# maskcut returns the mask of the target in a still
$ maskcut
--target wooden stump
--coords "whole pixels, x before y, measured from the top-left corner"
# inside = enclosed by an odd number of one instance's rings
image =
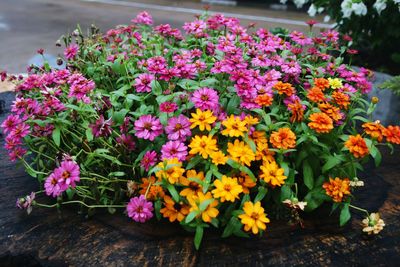
[[[371,211],[379,211],[388,226],[377,236],[367,236],[361,232],[361,216],[354,212],[351,222],[344,228],[339,227],[337,217],[328,217],[325,211],[321,210],[305,217],[306,229],[292,228],[282,221],[269,224],[265,236],[246,239],[233,238],[223,239],[215,232],[206,230],[201,249],[196,251],[193,245],[193,236],[180,229],[179,225],[160,222],[137,224],[133,222],[119,211],[119,215],[98,214],[89,220],[72,209],[64,209],[60,214],[53,210],[35,208],[30,216],[15,207],[15,199],[38,189],[37,182],[26,174],[23,169],[10,162],[3,147],[4,137],[0,136],[1,147],[0,152],[0,266],[140,266],[145,265],[202,266],[249,265],[253,266],[276,265],[325,265],[396,266],[400,260],[400,160],[398,155],[384,155],[382,167],[374,169],[372,163],[360,177],[365,183],[365,187],[356,192],[356,202]],[[4,118],[13,97],[12,93],[0,93],[0,98],[6,108],[0,116],[0,123]]]

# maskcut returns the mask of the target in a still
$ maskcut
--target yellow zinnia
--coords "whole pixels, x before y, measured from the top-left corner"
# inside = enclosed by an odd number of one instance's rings
[[[332,89],[338,89],[343,87],[342,81],[340,79],[336,78],[328,78],[329,84]]]
[[[209,110],[203,111],[199,110],[201,109],[196,109],[196,113],[191,113],[192,118],[190,120],[191,124],[190,128],[194,129],[197,125],[199,127],[200,131],[204,131],[205,130],[210,131],[211,129],[211,124],[213,124],[216,120],[217,119],[214,115],[213,117],[213,112]]]
[[[232,115],[231,116],[223,121],[222,120],[222,124],[225,128],[221,133],[226,136],[235,137],[244,136],[244,132],[248,130],[246,126],[247,125],[246,121],[242,121],[239,117],[234,117],[236,116]]]
[[[251,162],[255,160],[255,154],[249,146],[243,142],[236,139],[233,144],[228,142],[228,146],[227,151],[233,160],[239,162],[240,164],[250,166]]]
[[[204,135],[200,137],[201,136],[195,135],[197,136],[193,137],[189,146],[191,149],[188,154],[199,154],[205,159],[207,159],[210,154],[218,150],[217,145],[216,146],[217,142],[216,139],[212,138],[212,136],[206,136]]]
[[[264,209],[261,205],[260,201],[259,201],[254,204],[250,201],[248,201],[244,203],[243,209],[245,213],[238,216],[241,220],[241,222],[244,226],[244,230],[246,231],[250,231],[251,230],[253,234],[258,234],[259,230],[259,229],[264,230],[266,229],[266,223],[269,223],[270,221],[266,216],[265,212],[264,214]]]
[[[191,207],[189,211],[191,212],[193,211],[197,211],[201,208],[199,208],[200,204],[209,199],[212,199],[212,196],[210,192],[205,193],[207,194],[202,194],[204,193],[199,191],[197,195],[193,195],[187,198],[189,203]],[[216,218],[219,213],[218,209],[214,208],[218,205],[218,200],[215,200],[211,202],[201,214],[202,220],[209,223],[211,222],[213,218]]]
[[[220,151],[215,151],[217,152],[213,152],[210,154],[211,160],[212,158],[212,163],[218,166],[219,165],[225,165],[228,159],[228,158],[224,153]]]
[[[182,176],[185,171],[185,169],[181,168],[182,164],[177,158],[172,158],[174,159],[169,159],[163,162],[161,162],[156,166],[162,169],[156,172],[156,177],[160,179],[164,179],[168,180],[169,183],[174,184],[180,180]]]
[[[214,183],[215,188],[212,192],[214,197],[216,198],[220,198],[221,202],[230,201],[234,203],[235,199],[239,199],[239,194],[244,191],[243,190],[242,186],[238,184],[238,180],[235,178],[228,177],[224,175],[223,175],[221,179],[222,180],[215,180]]]
[[[279,167],[276,162],[272,162],[264,161],[262,166],[260,168],[262,172],[260,175],[260,178],[264,179],[265,182],[268,183],[273,186],[281,186],[284,184],[284,180],[287,178],[284,174],[284,169]]]

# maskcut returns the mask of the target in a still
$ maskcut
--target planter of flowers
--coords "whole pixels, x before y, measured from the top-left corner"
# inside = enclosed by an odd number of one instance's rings
[[[106,209],[116,217],[125,212],[133,221],[143,223],[155,219],[178,223],[186,230],[195,232],[194,244],[199,248],[205,228],[214,227],[220,229],[223,237],[233,235],[245,237],[264,233],[273,219],[288,213],[294,222],[301,224],[303,212],[312,212],[324,203],[331,203],[332,211],[339,210],[340,226],[349,221],[351,208],[365,214],[363,232],[378,234],[385,225],[379,215],[352,204],[353,194],[363,183],[356,175],[371,158],[379,165],[381,156],[378,146],[400,145],[400,127],[370,120],[379,99],[368,101],[364,97],[371,89],[371,72],[365,68],[355,71],[345,64],[342,57],[347,50],[347,41],[331,30],[312,37],[298,32],[287,33],[247,28],[240,25],[237,19],[205,14],[183,26],[184,33],[167,25],[152,26],[152,17],[143,11],[127,26],[120,26],[103,34],[93,27],[87,36],[79,30],[64,38],[67,69],[55,70],[46,65],[31,68],[29,76],[18,82],[12,113],[2,124],[10,159],[22,162],[28,173],[40,182],[40,190],[17,200],[17,206],[31,212],[32,207],[62,208],[71,204],[90,214],[99,209]],[[38,193],[53,199],[51,203],[37,201]]]

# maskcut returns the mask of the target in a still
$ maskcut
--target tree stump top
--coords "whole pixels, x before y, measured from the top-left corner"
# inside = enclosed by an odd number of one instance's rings
[[[89,219],[72,209],[63,209],[61,214],[55,210],[42,209],[35,207],[29,216],[15,207],[15,199],[38,189],[37,182],[26,174],[23,169],[10,161],[4,148],[4,136],[0,135],[0,210],[0,266],[126,266],[147,265],[218,266],[247,264],[254,265],[377,265],[396,265],[400,258],[400,158],[398,154],[390,155],[385,152],[382,167],[374,168],[371,163],[359,176],[366,186],[356,191],[356,203],[373,212],[379,212],[386,223],[384,230],[377,236],[368,236],[362,233],[361,221],[364,215],[353,211],[351,222],[341,229],[336,215],[331,216],[323,210],[317,211],[310,215],[305,215],[305,229],[289,227],[285,222],[274,222],[268,225],[264,236],[246,239],[240,238],[221,239],[220,233],[206,230],[200,250],[196,251],[193,244],[193,234],[184,232],[179,225],[162,222],[138,224],[123,215],[120,209],[116,215],[99,214]],[[4,120],[13,97],[12,92],[1,92],[0,99],[3,103],[3,110],[0,110],[0,122]]]

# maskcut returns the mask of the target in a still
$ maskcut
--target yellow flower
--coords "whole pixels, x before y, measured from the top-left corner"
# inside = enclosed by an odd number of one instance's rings
[[[182,179],[180,179],[180,184],[184,185],[185,187],[180,193],[181,196],[188,197],[195,195],[197,195],[198,192],[202,192],[202,186],[197,182],[192,180],[191,178],[196,178],[201,181],[204,180],[204,174],[201,170],[198,174],[195,170],[187,170],[186,175],[186,177],[182,177]]]
[[[219,165],[225,165],[228,159],[228,158],[223,152],[219,151],[215,151],[210,154],[211,160],[212,158],[212,163],[213,163],[218,166]]]
[[[231,116],[223,121],[222,120],[222,125],[226,127],[225,128],[221,133],[226,136],[235,137],[244,136],[244,132],[246,132],[248,130],[246,126],[247,123],[246,122],[241,120],[239,117],[234,117],[236,116],[232,115]]]
[[[260,201],[259,201],[254,204],[250,201],[248,201],[244,203],[243,209],[245,213],[238,216],[241,220],[241,222],[244,226],[244,230],[246,231],[250,231],[251,230],[253,234],[258,234],[259,230],[259,229],[264,230],[266,229],[266,223],[269,223],[270,221],[266,216],[265,212],[264,214],[264,209],[261,205]]]
[[[185,171],[186,170],[182,168],[182,163],[176,158],[172,158],[174,159],[169,159],[163,162],[161,162],[156,166],[162,169],[156,172],[156,177],[160,179],[167,179],[169,183],[174,184],[179,181]]]
[[[203,192],[198,192],[198,194],[187,198],[189,203],[191,207],[189,211],[190,212],[194,211],[198,211],[199,209],[200,204],[207,200],[212,199],[212,196],[210,192],[205,193],[204,195]],[[214,208],[218,205],[218,200],[215,200],[211,202],[201,214],[202,220],[209,223],[213,220],[212,219],[217,217],[219,213],[218,209]]]
[[[211,129],[211,124],[213,124],[216,120],[217,119],[214,115],[213,117],[213,112],[209,110],[204,111],[204,112],[199,109],[196,109],[196,113],[191,113],[192,118],[190,120],[191,124],[190,128],[194,128],[197,126],[199,126],[200,131],[204,131],[205,130],[210,131]]]
[[[343,87],[342,81],[340,79],[336,78],[328,78],[329,84],[332,89],[338,89]]]
[[[245,116],[244,121],[245,121],[247,126],[251,126],[255,125],[259,123],[259,119],[250,115],[246,115],[248,116]]]
[[[199,154],[205,159],[207,159],[210,154],[218,150],[217,145],[216,146],[217,142],[216,139],[212,138],[212,136],[206,136],[204,135],[200,137],[201,136],[195,135],[197,136],[193,137],[189,146],[191,149],[188,154]]]
[[[384,228],[385,224],[383,220],[380,217],[379,213],[371,213],[369,216],[362,221],[363,225],[364,225],[363,232],[365,232],[369,234],[378,234]]]
[[[260,178],[264,179],[265,182],[268,183],[273,186],[281,186],[284,184],[284,180],[287,178],[284,174],[284,169],[279,167],[276,162],[272,162],[264,161],[262,166],[260,168],[262,172],[260,175]]]
[[[181,202],[178,203],[174,202],[172,198],[168,196],[164,196],[164,208],[160,209],[160,213],[163,214],[163,218],[168,218],[170,222],[175,222],[173,221],[177,220],[180,222],[186,217],[189,212],[189,206]]]
[[[229,154],[233,160],[239,162],[240,164],[250,166],[251,162],[255,160],[255,154],[249,146],[243,142],[236,139],[232,145],[232,143],[228,143],[228,148],[227,150]]]
[[[242,186],[238,184],[238,180],[235,178],[228,177],[224,175],[223,175],[221,179],[222,180],[215,180],[214,183],[215,188],[212,192],[214,197],[216,198],[220,198],[221,202],[230,201],[234,203],[235,199],[239,199],[239,194],[244,191],[243,190]]]
[[[256,186],[256,182],[247,174],[242,172],[238,178],[239,183],[243,188],[243,192],[244,194],[248,194],[250,193],[250,189]]]

